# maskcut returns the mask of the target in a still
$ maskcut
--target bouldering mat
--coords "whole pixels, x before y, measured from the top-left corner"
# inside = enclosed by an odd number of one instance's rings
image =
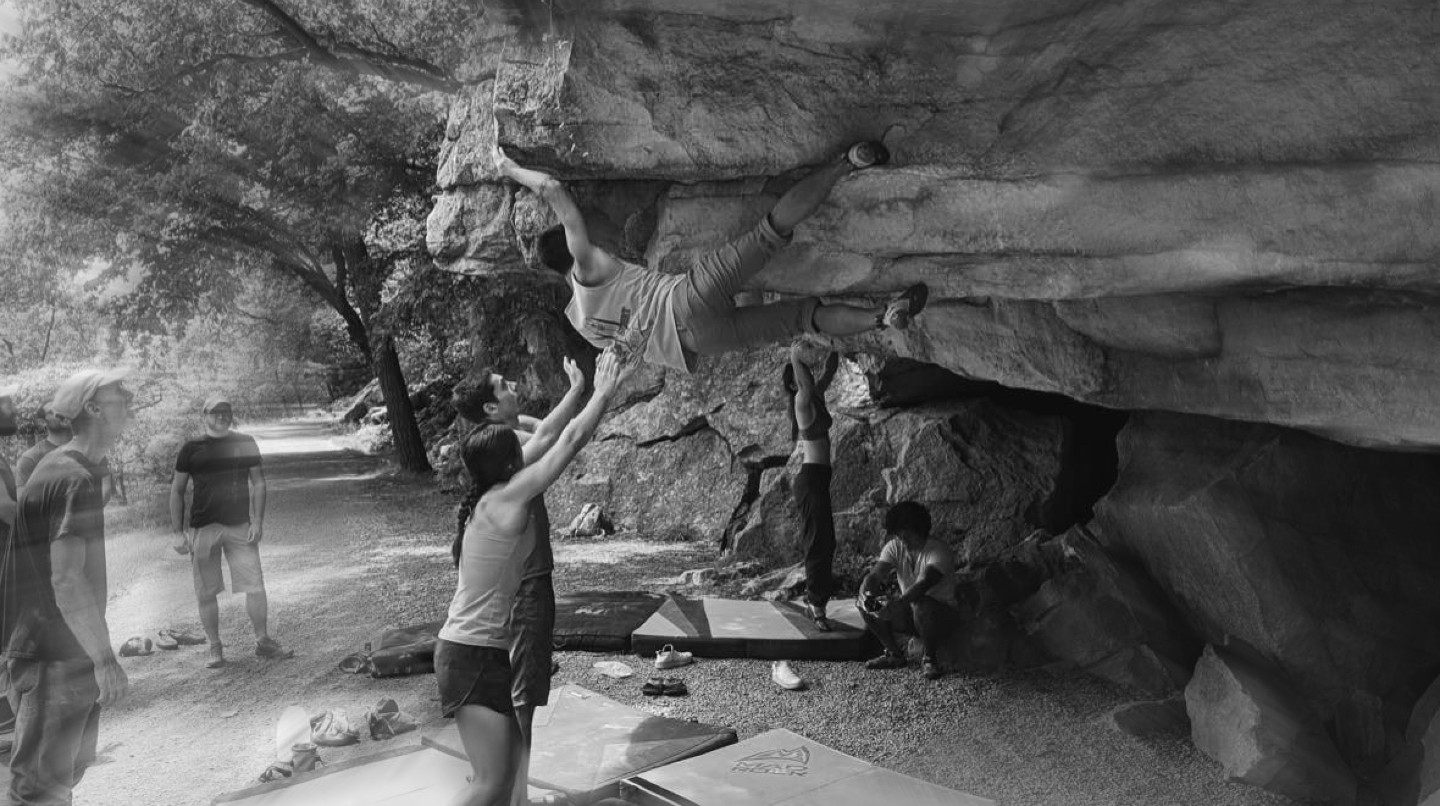
[[[872,648],[872,641],[852,600],[833,601],[827,613],[833,629],[828,632],[819,631],[800,605],[786,602],[751,601],[671,596],[631,637],[632,652],[643,655],[653,654],[667,644],[702,657],[736,657],[801,660],[861,660]]]
[[[472,768],[468,762],[430,748],[411,746],[324,767],[283,780],[262,784],[216,798],[212,803],[230,806],[429,806],[436,803],[446,803],[465,787]]]
[[[558,650],[608,652],[626,652],[630,650],[631,634],[657,611],[666,599],[664,595],[638,591],[584,591],[557,597],[554,648]]]
[[[535,709],[529,784],[535,787],[562,792],[579,804],[616,794],[620,780],[637,773],[734,743],[737,735],[731,729],[644,713],[574,684],[565,684],[552,691],[549,705]],[[443,726],[423,732],[422,743],[464,758],[464,751],[453,721],[447,720]]]
[[[952,790],[876,766],[834,750],[788,730],[776,729],[719,750],[635,775],[621,784],[621,796],[639,806],[778,806],[873,806],[877,804],[903,804],[907,806],[994,806],[990,800]]]

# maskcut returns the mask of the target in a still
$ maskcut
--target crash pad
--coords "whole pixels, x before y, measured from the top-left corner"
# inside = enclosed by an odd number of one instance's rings
[[[648,714],[574,684],[565,684],[552,691],[549,704],[536,709],[533,721],[533,744],[529,782],[534,787],[562,792],[581,803],[616,794],[620,780],[637,773],[734,743],[737,735],[728,728]],[[447,721],[443,726],[423,732],[422,743],[464,759],[464,753],[454,721]]]
[[[993,801],[942,787],[858,760],[788,730],[776,729],[710,753],[638,774],[622,782],[620,795],[638,806],[776,806],[873,806],[877,804],[903,804],[907,806],[993,806]]]
[[[558,650],[606,652],[630,652],[631,633],[653,615],[666,599],[665,595],[639,591],[584,591],[557,597],[554,648]]]
[[[794,603],[672,596],[631,635],[632,652],[643,655],[652,654],[668,644],[701,657],[735,657],[801,660],[859,660],[871,651],[871,641],[853,601],[833,601],[827,612],[833,629],[827,633],[818,630],[802,608]]]

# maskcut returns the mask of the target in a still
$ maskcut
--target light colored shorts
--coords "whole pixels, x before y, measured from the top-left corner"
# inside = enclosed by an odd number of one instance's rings
[[[221,566],[221,554],[230,568],[231,591],[235,593],[265,593],[258,544],[249,541],[249,523],[237,525],[209,524],[194,530],[190,541],[194,584],[197,596],[208,598],[216,596],[225,590]]]
[[[672,297],[673,312],[683,344],[699,355],[711,355],[743,349],[751,346],[780,342],[799,334],[815,332],[813,317],[820,300],[812,297],[771,304],[736,308],[733,299],[749,280],[764,267],[769,258],[790,242],[778,234],[765,216],[749,231],[712,252],[699,255],[687,274],[686,282],[677,287]]]

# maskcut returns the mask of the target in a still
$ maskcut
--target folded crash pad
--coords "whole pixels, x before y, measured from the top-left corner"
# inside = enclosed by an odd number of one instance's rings
[[[853,601],[847,600],[832,602],[827,612],[833,630],[821,632],[798,604],[784,602],[750,601],[709,598],[693,599],[673,595],[631,637],[632,652],[643,655],[657,651],[667,644],[702,657],[737,657],[803,660],[858,660],[872,651],[871,641]]]
[[[549,704],[535,709],[529,784],[538,788],[561,792],[577,803],[588,803],[603,797],[614,796],[622,779],[637,773],[734,743],[737,735],[729,728],[647,714],[571,683],[552,691]],[[464,750],[452,720],[441,727],[423,732],[422,743],[464,758]]]
[[[557,597],[554,648],[558,650],[608,652],[629,652],[631,634],[657,611],[666,599],[664,595],[638,591],[585,591]]]
[[[633,776],[621,784],[621,796],[639,806],[777,806],[873,806],[877,804],[903,804],[907,806],[993,806],[993,801],[942,787],[861,761],[785,729],[768,731],[743,742]]]

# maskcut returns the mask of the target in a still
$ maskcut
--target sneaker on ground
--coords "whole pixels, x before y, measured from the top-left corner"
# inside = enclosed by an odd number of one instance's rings
[[[887,148],[881,143],[877,141],[864,141],[851,146],[846,155],[846,160],[857,169],[862,169],[887,164],[890,159],[890,154]]]
[[[668,669],[686,665],[693,663],[693,653],[674,650],[673,645],[666,644],[656,655],[654,666],[658,669]]]
[[[922,661],[922,672],[925,679],[934,680],[941,678],[945,673],[935,658],[925,657]]]
[[[288,650],[284,648],[276,641],[272,638],[268,637],[257,641],[255,653],[257,657],[276,660],[293,658],[294,654],[293,650]]]
[[[919,315],[924,309],[928,300],[928,286],[923,283],[919,283],[909,287],[899,296],[888,304],[883,316],[883,325],[901,330],[908,328],[915,316]]]
[[[865,665],[867,669],[892,669],[903,668],[907,665],[907,661],[903,656],[891,654],[887,653],[867,661]]]
[[[790,667],[787,661],[777,661],[772,664],[772,681],[782,688],[788,690],[802,690],[805,686],[804,680]]]

